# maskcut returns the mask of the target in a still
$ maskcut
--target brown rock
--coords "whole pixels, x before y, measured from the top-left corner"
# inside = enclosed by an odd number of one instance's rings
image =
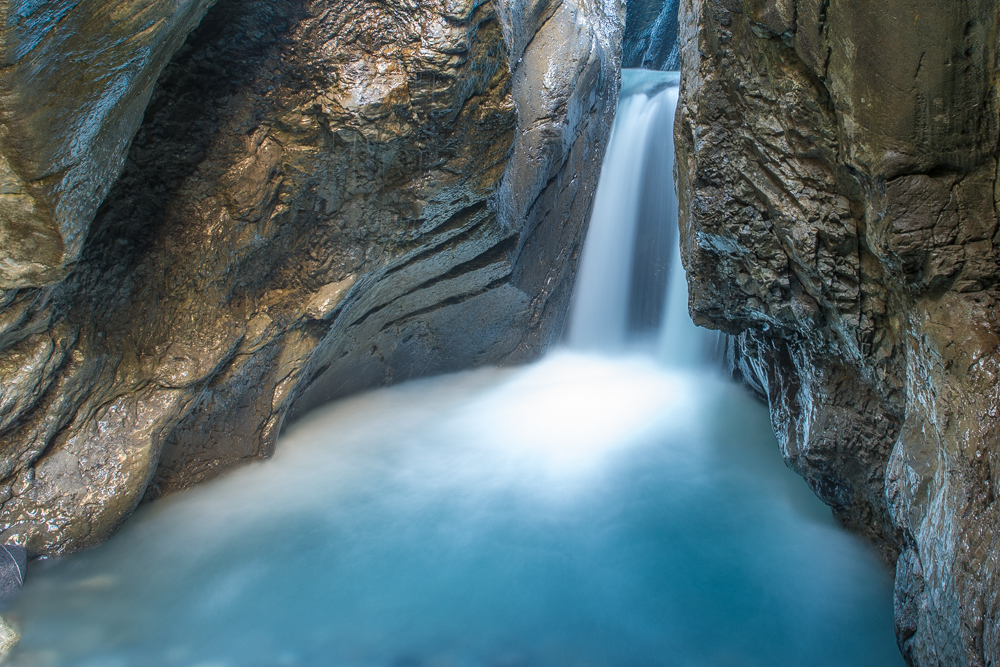
[[[607,6],[543,1],[528,5],[453,1],[354,3],[332,0],[219,0],[163,73],[118,180],[95,218],[72,273],[54,286],[5,292],[0,311],[0,500],[0,537],[23,544],[34,554],[75,550],[105,539],[142,499],[187,486],[251,459],[269,455],[291,406],[300,412],[337,395],[409,378],[487,363],[511,363],[531,358],[558,335],[616,98],[621,15],[606,15]],[[131,132],[124,127],[117,138],[127,144]]]
[[[64,277],[68,267],[77,260],[95,212],[121,170],[130,141],[138,127],[159,73],[214,0],[150,0],[127,3],[99,0],[87,2],[60,2],[6,3],[0,11],[0,191],[0,290],[52,284]]]
[[[915,666],[987,665],[1000,663],[1000,520],[994,491],[1000,482],[1000,324],[998,320],[997,155],[1000,6],[991,0],[944,3],[927,0],[796,2],[794,14],[779,1],[685,0],[681,17],[683,110],[677,123],[683,251],[695,321],[736,334],[736,365],[770,401],[773,423],[785,457],[846,524],[870,537],[896,567],[896,628],[903,655]]]

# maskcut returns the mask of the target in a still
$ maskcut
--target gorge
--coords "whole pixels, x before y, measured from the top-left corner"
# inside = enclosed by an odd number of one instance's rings
[[[703,360],[708,334],[690,321],[676,235],[645,235],[643,210],[660,204],[678,95],[677,74],[623,69],[621,99],[600,179],[571,309],[568,345],[517,369],[485,369],[399,385],[318,408],[284,433],[273,458],[142,507],[108,543],[67,559],[34,564],[22,596],[7,614],[23,627],[23,638],[8,661],[13,665],[507,665],[847,665],[882,667],[902,663],[893,638],[890,576],[865,543],[838,527],[827,509],[781,461],[763,404]],[[667,359],[657,361],[642,314],[655,290],[661,303],[656,321]],[[607,237],[633,239],[625,249]],[[676,216],[657,221],[673,227]]]
[[[775,478],[728,435],[693,437],[677,413],[676,392],[727,397],[732,416],[698,403],[713,420],[757,419],[753,400],[716,378],[687,382],[677,367],[699,337],[688,328],[670,246],[679,245],[694,323],[724,332],[718,347],[735,375],[767,402],[779,452],[843,525],[871,544],[895,573],[895,636],[908,665],[984,666],[1000,663],[996,483],[999,331],[996,324],[1000,9],[993,0],[727,0],[474,2],[289,0],[59,0],[5,4],[0,90],[0,539],[43,559],[81,551],[105,542],[143,500],[142,514],[109,544],[49,566],[39,560],[15,609],[39,609],[19,650],[38,662],[38,642],[101,642],[45,625],[62,584],[77,586],[85,608],[129,580],[109,585],[101,558],[121,563],[144,551],[138,536],[172,512],[229,516],[239,544],[254,517],[279,516],[280,501],[254,498],[270,481],[254,460],[271,457],[282,434],[318,502],[359,504],[357,517],[290,503],[339,532],[365,517],[392,527],[399,515],[372,510],[375,491],[432,499],[416,486],[364,471],[383,463],[319,432],[360,428],[351,413],[410,415],[369,436],[386,458],[446,479],[449,470],[401,433],[417,422],[445,443],[458,424],[515,422],[520,401],[499,421],[468,396],[503,394],[504,382],[560,414],[540,397],[581,387],[580,404],[593,409],[558,423],[581,442],[644,405],[645,434],[675,454],[699,443],[712,464],[667,456],[653,466],[659,483],[687,488],[707,507],[767,506],[771,517],[798,515],[675,475],[729,475],[736,464],[748,466],[741,490]],[[598,181],[617,101],[622,67],[629,68],[618,118],[643,116],[630,103],[664,94],[662,70],[680,68],[675,150],[645,154],[641,145],[620,151],[624,167],[662,185],[655,204],[601,203]],[[326,404],[379,386],[476,367],[523,365],[561,340],[569,312],[568,341],[582,350],[642,350],[674,365],[672,370],[579,352],[516,370],[488,370]],[[805,562],[863,562],[865,549],[828,525],[800,518],[785,534],[803,545]],[[500,442],[446,446],[481,484],[493,455],[549,431],[537,419]],[[539,664],[561,664],[586,645],[608,665],[642,659],[609,649],[612,635],[561,635],[549,648],[537,645]],[[551,519],[674,533],[652,513],[603,517],[573,503],[551,510]],[[804,653],[762,654],[737,641],[711,664],[804,664]],[[589,233],[619,247],[610,274],[594,279],[582,244],[596,191]],[[847,588],[805,592],[813,571],[801,563],[790,569],[786,612],[811,595],[849,597]],[[622,435],[623,453],[603,460],[625,486],[649,449]],[[822,649],[830,664],[891,664],[877,638],[853,655]],[[245,514],[211,494],[245,480]],[[686,650],[654,633],[633,641],[651,654]],[[625,586],[638,586],[661,563],[644,551]],[[581,372],[559,384],[540,380],[539,369],[565,370],[569,357]],[[508,487],[510,506],[538,501],[528,482]],[[549,561],[526,559],[540,576],[573,588]],[[654,484],[641,492],[682,516],[684,507]],[[591,553],[614,561],[630,548],[610,537]],[[311,456],[342,486],[320,492],[323,477],[305,474]],[[414,664],[405,648],[358,664]],[[845,603],[836,622],[881,623]],[[605,290],[589,313],[579,294],[589,280]],[[601,218],[635,218],[635,231],[601,230]],[[605,489],[610,507],[628,506],[646,497]],[[539,531],[542,525],[497,519],[493,529]],[[670,177],[675,152],[679,217],[673,220]],[[656,608],[673,619],[685,616],[666,599]],[[865,594],[879,596],[878,576],[866,574]],[[511,594],[510,614],[536,608]],[[587,531],[557,531],[579,548]],[[446,416],[432,426],[419,413],[438,410]],[[628,611],[597,595],[586,603]],[[105,623],[127,624],[111,605]],[[468,566],[468,590],[484,572]],[[685,592],[653,586],[664,599]],[[169,555],[170,540],[147,543]],[[644,283],[635,266],[660,276]],[[668,429],[652,414],[676,416]],[[583,625],[609,621],[579,613]]]
[[[9,241],[3,244],[11,270],[4,279],[0,419],[4,455],[0,487],[2,536],[38,556],[77,550],[103,541],[142,499],[185,488],[240,463],[271,454],[287,410],[392,381],[484,363],[513,363],[533,356],[560,332],[573,264],[610,124],[618,81],[618,18],[613,8],[540,2],[532,7],[444,3],[417,6],[292,0],[226,0],[215,4],[161,76],[118,178],[88,170],[79,185],[63,184],[9,195],[33,202],[34,222],[55,237],[44,243],[28,222],[9,221],[6,234],[33,248],[58,247],[48,264],[26,269]],[[27,9],[17,30],[44,32],[41,46],[60,39],[76,22],[102,33],[130,54],[131,40],[183,29],[161,17],[203,11],[207,2],[89,3]],[[82,108],[66,111],[75,121],[66,126],[27,119],[20,135],[14,122],[4,149],[11,162],[29,163],[33,142],[64,147],[65,161],[83,170],[104,143],[115,146],[119,164],[139,118],[91,114]],[[101,100],[143,98],[160,59],[149,59],[141,77],[116,64],[91,85]],[[38,46],[21,57],[10,84],[47,86],[34,73],[58,68]],[[96,219],[59,217],[106,191]],[[36,170],[63,174],[60,162]]]

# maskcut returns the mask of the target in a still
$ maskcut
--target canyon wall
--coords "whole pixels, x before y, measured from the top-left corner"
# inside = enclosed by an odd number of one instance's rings
[[[0,539],[25,545],[33,555],[69,552],[104,540],[141,500],[202,481],[243,462],[270,455],[285,416],[336,396],[420,375],[532,358],[559,334],[617,97],[622,4],[613,1],[571,0],[437,0],[364,3],[347,0],[255,0],[95,2],[9,3],[3,8],[5,68],[0,76],[2,204],[0,280]]]
[[[901,650],[911,665],[948,667],[1000,665],[1000,504],[1000,308],[998,134],[1000,127],[1000,6],[993,0],[837,0],[684,0],[681,7],[682,109],[676,127],[683,260],[688,273],[691,312],[698,323],[732,333],[734,361],[746,379],[769,399],[774,427],[786,460],[849,527],[869,536],[896,570],[896,625]]]
[[[639,68],[666,71],[675,71],[680,69],[680,60],[678,36],[678,20],[679,0],[632,0],[626,3],[626,19],[624,33],[622,39],[622,68]]]

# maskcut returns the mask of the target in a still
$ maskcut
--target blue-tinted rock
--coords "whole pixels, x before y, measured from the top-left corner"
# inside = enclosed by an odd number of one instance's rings
[[[26,569],[27,552],[24,547],[17,545],[5,545],[0,547],[0,601],[7,601],[16,594],[22,586]]]
[[[626,23],[622,47],[622,67],[627,68],[638,68],[658,70],[679,70],[680,64],[678,38],[678,0],[633,0],[627,3]]]

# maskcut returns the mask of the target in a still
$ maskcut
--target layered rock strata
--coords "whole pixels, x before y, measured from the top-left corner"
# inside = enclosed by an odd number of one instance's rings
[[[191,485],[245,461],[269,455],[287,413],[338,395],[427,373],[531,358],[558,334],[616,100],[621,8],[616,2],[484,2],[469,1],[219,0],[163,72],[122,169],[86,234],[87,212],[102,196],[116,163],[95,148],[79,148],[102,176],[91,178],[69,223],[50,216],[43,222],[62,255],[27,246],[26,260],[44,268],[7,283],[0,301],[0,540],[24,544],[32,555],[72,551],[104,540],[143,498]],[[175,40],[204,7],[191,3],[108,3],[105,20],[139,24],[128,14],[170,6],[178,13],[146,23]],[[82,107],[68,125],[32,125],[40,141],[92,120],[101,141],[124,154],[134,128],[130,120],[111,125]],[[108,117],[132,119],[146,89],[138,86],[107,101]],[[165,52],[139,45],[133,57],[162,59]],[[60,62],[38,51],[37,59],[62,77]],[[50,28],[53,40],[72,23]]]
[[[896,623],[900,648],[911,665],[950,667],[1000,665],[1000,504],[1000,309],[998,135],[1000,128],[1000,6],[992,0],[884,0],[685,0],[681,9],[682,111],[676,127],[684,257],[695,321],[733,333],[738,367],[769,398],[775,430],[787,461],[849,526],[870,536],[896,566]]]

